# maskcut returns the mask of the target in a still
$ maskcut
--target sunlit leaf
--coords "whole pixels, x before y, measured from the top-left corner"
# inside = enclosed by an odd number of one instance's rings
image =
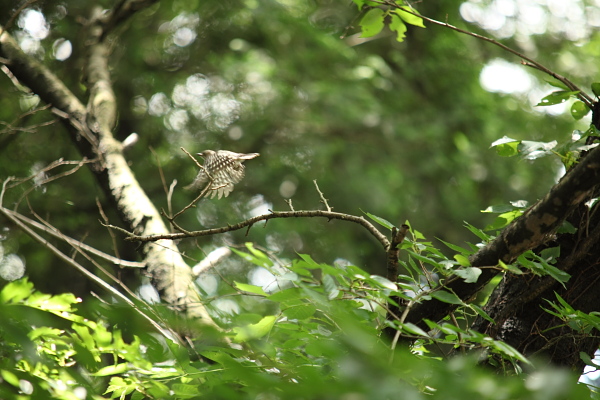
[[[482,272],[483,271],[479,268],[475,267],[467,267],[469,268],[459,269],[455,271],[454,270],[454,274],[460,277],[467,283],[473,283],[477,282],[478,279]]]
[[[503,157],[509,157],[514,156],[518,154],[517,148],[520,143],[520,141],[504,136],[504,137],[493,142],[490,147],[495,147],[497,154]]]
[[[242,342],[247,341],[251,339],[258,339],[268,334],[271,330],[276,320],[276,316],[266,316],[257,323],[250,325],[239,327],[234,327],[233,330],[236,334],[233,340],[236,342]]]
[[[557,104],[561,104],[570,98],[577,95],[580,91],[556,91],[545,97],[535,106],[548,106]]]
[[[415,15],[408,12],[416,13],[416,11],[410,7],[406,6],[402,6],[394,11],[408,24],[424,28],[423,19]]]
[[[361,27],[362,33],[361,37],[365,38],[374,36],[380,33],[384,26],[384,11],[378,8],[374,8],[367,11],[359,23]]]
[[[577,120],[581,119],[586,116],[589,112],[590,111],[586,104],[581,101],[577,101],[572,104],[571,109],[571,114],[573,118]]]
[[[92,374],[92,375],[97,376],[108,376],[112,375],[121,374],[127,371],[129,367],[127,363],[121,363],[114,365],[105,367]]]
[[[267,295],[264,291],[262,287],[257,286],[238,282],[234,282],[235,287],[236,287],[241,290],[246,292],[260,295],[265,296]]]
[[[391,17],[391,21],[389,25],[390,30],[391,30],[397,33],[396,39],[398,42],[402,42],[406,36],[405,33],[407,30],[407,28],[405,24],[400,17],[396,14],[392,14]]]
[[[549,142],[527,141],[524,140],[519,144],[518,149],[519,153],[525,158],[531,160],[539,158],[547,155],[554,154],[552,150],[556,147],[558,143],[556,140]]]

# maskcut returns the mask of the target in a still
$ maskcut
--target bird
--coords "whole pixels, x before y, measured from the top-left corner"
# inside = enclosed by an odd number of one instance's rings
[[[243,179],[245,172],[244,161],[258,157],[260,153],[238,153],[225,150],[220,150],[216,151],[210,150],[205,150],[196,154],[204,158],[204,163],[194,180],[190,185],[183,187],[187,190],[193,190],[204,189],[210,181],[210,187],[205,196],[213,198],[217,195],[220,200],[223,196],[227,197],[233,191],[234,185],[238,183]]]

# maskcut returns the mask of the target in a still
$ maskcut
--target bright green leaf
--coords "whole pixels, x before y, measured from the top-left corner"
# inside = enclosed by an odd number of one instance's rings
[[[121,363],[114,365],[105,367],[92,374],[94,376],[103,376],[116,375],[124,373],[128,370],[128,363]]]
[[[264,336],[269,333],[273,326],[276,320],[276,316],[266,316],[257,323],[250,325],[239,327],[234,327],[233,330],[237,335],[232,339],[236,342],[243,342],[247,341],[251,339],[258,339]]]
[[[361,37],[365,38],[374,36],[380,33],[384,26],[384,11],[379,8],[374,8],[367,11],[359,23],[361,27],[362,33]]]
[[[456,254],[455,253],[454,258],[461,266],[469,267],[471,265],[469,260],[468,259],[468,258],[461,254]]]
[[[267,295],[262,288],[262,287],[257,286],[238,282],[234,282],[235,287],[243,291],[264,296],[268,296]]]
[[[518,154],[518,146],[520,143],[520,141],[514,141],[510,142],[496,145],[496,151],[499,156],[504,157],[510,157],[514,156]]]
[[[392,14],[391,19],[391,21],[389,25],[390,30],[396,32],[397,36],[396,35],[396,40],[399,42],[403,42],[404,38],[406,37],[405,33],[407,30],[407,28],[405,24],[400,17],[396,14]]]
[[[411,12],[416,13],[416,11],[410,7],[406,6],[402,6],[394,11],[408,24],[424,28],[423,19],[415,15],[408,12],[407,11]]]
[[[16,387],[20,386],[19,382],[19,378],[13,373],[7,370],[0,370],[0,374],[5,381],[12,385]]]

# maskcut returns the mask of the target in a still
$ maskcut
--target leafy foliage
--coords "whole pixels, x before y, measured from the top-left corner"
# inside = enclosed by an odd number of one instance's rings
[[[587,394],[586,386],[576,385],[567,372],[542,368],[528,379],[509,375],[500,378],[476,366],[475,355],[461,356],[444,363],[429,348],[431,343],[480,348],[483,355],[500,354],[518,370],[517,361],[528,362],[515,350],[503,343],[447,322],[439,324],[428,322],[432,332],[425,332],[416,326],[396,321],[393,326],[403,335],[417,340],[411,348],[399,347],[391,352],[386,339],[378,333],[385,320],[385,304],[397,296],[408,297],[404,284],[400,286],[350,265],[340,268],[317,263],[308,256],[302,256],[279,276],[279,287],[274,293],[264,293],[260,287],[238,283],[239,294],[252,302],[273,303],[275,312],[263,316],[245,310],[235,317],[229,333],[234,345],[206,345],[200,339],[188,349],[145,331],[142,324],[135,328],[129,340],[125,340],[120,330],[103,317],[95,321],[82,317],[74,307],[79,301],[69,294],[50,296],[34,291],[27,280],[16,281],[5,286],[0,294],[2,320],[19,321],[2,327],[2,341],[5,354],[0,365],[0,372],[5,382],[0,388],[4,398],[37,399],[125,398],[164,398],[183,399],[207,397],[218,399],[246,399],[266,396],[285,399],[315,398],[332,399],[350,395],[371,398],[395,398],[399,392],[416,399],[434,398],[447,399],[474,396],[483,399],[529,399],[533,398],[562,399]],[[254,249],[252,259],[263,269],[265,255]],[[454,301],[450,293],[438,291],[431,293],[444,301]],[[33,324],[38,326],[24,334]]]

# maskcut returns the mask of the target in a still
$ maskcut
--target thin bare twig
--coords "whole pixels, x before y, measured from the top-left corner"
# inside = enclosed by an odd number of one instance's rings
[[[74,247],[76,247],[93,254],[110,262],[115,265],[123,267],[143,268],[146,264],[138,262],[124,260],[110,255],[75,239],[65,235],[49,224],[45,225],[31,219],[17,212],[5,209],[4,213],[9,213],[11,216],[20,220],[24,223],[64,241]]]
[[[313,182],[320,197],[321,201],[326,207],[327,211],[331,213],[332,209],[329,205],[326,198],[325,198],[323,194],[320,190],[319,188],[316,180],[313,180]]]
[[[284,200],[288,205],[291,211],[295,211],[293,206],[292,203],[292,199],[288,199]]]

